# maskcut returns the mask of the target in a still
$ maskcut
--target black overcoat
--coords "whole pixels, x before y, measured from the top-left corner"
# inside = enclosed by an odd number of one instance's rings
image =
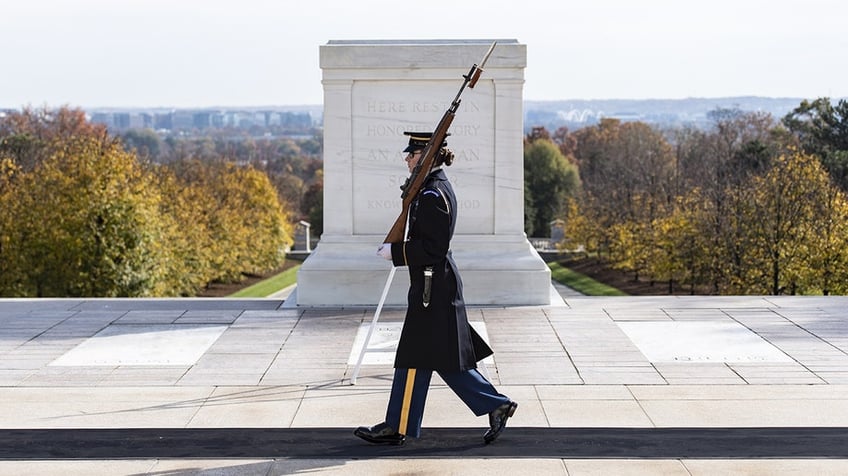
[[[461,371],[476,368],[476,362],[492,354],[492,350],[469,324],[463,299],[461,279],[450,251],[450,242],[455,228],[457,213],[457,204],[453,189],[443,170],[439,169],[431,173],[410,207],[408,241],[392,244],[392,259],[395,266],[408,266],[410,278],[407,312],[396,354],[395,368],[417,368],[450,371]],[[424,269],[429,266],[433,267],[430,304],[426,308],[423,304],[424,280]]]

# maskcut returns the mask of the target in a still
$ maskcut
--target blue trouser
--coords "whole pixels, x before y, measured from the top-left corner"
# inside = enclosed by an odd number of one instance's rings
[[[427,369],[407,369],[397,368],[395,372],[385,422],[400,433],[412,437],[419,437],[426,399],[433,370]],[[454,392],[471,410],[475,415],[480,416],[491,412],[501,405],[510,401],[509,398],[499,393],[490,382],[483,377],[476,368],[462,372],[436,371],[439,375]]]

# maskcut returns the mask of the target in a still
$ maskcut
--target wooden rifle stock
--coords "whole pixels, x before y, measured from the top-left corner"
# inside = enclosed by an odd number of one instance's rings
[[[497,42],[493,42],[479,66],[474,64],[467,75],[463,75],[464,81],[459,91],[440,121],[406,183],[402,188],[402,211],[392,226],[383,242],[388,243],[398,243],[404,241],[405,229],[411,203],[416,197],[433,167],[457,110],[461,101],[460,97],[466,86],[472,88],[476,85],[485,64],[495,47]]]

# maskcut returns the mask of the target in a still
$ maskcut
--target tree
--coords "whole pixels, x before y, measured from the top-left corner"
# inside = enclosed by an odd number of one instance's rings
[[[714,125],[707,131],[684,131],[679,133],[676,142],[677,180],[677,195],[688,196],[694,191],[705,203],[698,210],[698,215],[702,221],[699,225],[714,252],[706,255],[710,263],[708,273],[715,293],[738,291],[739,286],[744,286],[747,280],[745,268],[750,248],[746,242],[747,208],[753,198],[750,183],[753,177],[766,173],[771,167],[772,162],[786,147],[787,139],[775,130],[775,124],[770,115],[762,113],[748,113],[735,109],[718,109],[709,113]],[[687,199],[684,203],[693,203]]]
[[[5,199],[13,226],[6,238],[10,254],[16,256],[13,282],[4,293],[28,296],[150,296],[161,274],[159,246],[162,236],[156,208],[161,197],[133,156],[126,153],[117,141],[87,136],[81,136],[68,139],[57,139],[47,147],[54,152],[14,182],[11,200]]]
[[[622,123],[615,119],[603,119],[598,125],[582,129],[576,132],[577,147],[575,155],[580,172],[583,188],[591,201],[604,208],[612,224],[641,217],[649,221],[660,213],[660,209],[670,202],[675,168],[675,163],[671,147],[660,132],[641,122]]]
[[[157,187],[167,200],[160,201],[159,206],[166,246],[162,256],[165,258],[162,283],[156,290],[156,296],[194,296],[217,277],[215,264],[219,252],[217,239],[210,230],[208,210],[212,209],[214,199],[207,188],[196,182],[185,182],[180,180],[171,166],[152,167],[152,174],[155,178]]]
[[[558,147],[563,155],[573,161],[577,143],[576,138],[569,131],[567,127],[563,126],[556,130],[551,138]]]
[[[286,248],[292,243],[293,230],[287,216],[267,175],[249,166],[239,166],[225,161],[207,162],[192,160],[172,163],[175,174],[184,186],[190,184],[198,187],[203,200],[197,219],[214,239],[212,258],[212,279],[228,282],[241,280],[244,273],[258,273],[276,268],[284,261]]]
[[[650,239],[654,250],[647,271],[658,280],[667,281],[669,294],[673,293],[675,281],[689,286],[690,294],[694,294],[696,286],[705,282],[705,278],[708,268],[706,258],[711,255],[704,235],[699,228],[699,217],[703,202],[696,189],[684,197],[677,197],[671,213],[656,220],[652,228],[655,235]]]
[[[820,158],[825,168],[838,186],[844,191],[848,191],[848,100],[840,99],[835,106],[827,96],[810,102],[805,100],[795,109],[784,117],[782,122],[798,139],[803,150]]]
[[[244,250],[242,272],[251,273],[260,273],[277,268],[284,262],[286,253],[293,242],[294,234],[290,210],[284,209],[278,198],[277,192],[266,174],[252,167],[242,167],[229,169],[233,184],[237,185],[236,190],[230,189],[230,192],[239,198],[227,201],[234,205],[233,209],[241,219],[237,223],[246,229],[246,234],[239,240]]]
[[[826,183],[820,201],[812,203],[814,219],[811,224],[810,241],[806,244],[809,251],[807,266],[802,272],[801,278],[811,290],[816,290],[825,295],[841,295],[848,294],[848,197],[839,187],[831,183]]]
[[[0,119],[0,156],[8,157],[23,171],[31,170],[55,151],[53,147],[62,146],[64,141],[79,137],[96,137],[104,140],[108,135],[105,126],[89,123],[82,110],[65,107],[54,110],[46,108],[39,109],[26,108],[19,112],[12,112],[7,117]]]
[[[527,214],[534,218],[525,231],[530,236],[550,236],[550,224],[562,210],[566,198],[577,193],[579,186],[579,177],[576,167],[563,156],[556,145],[550,139],[530,137],[525,147],[524,160],[525,191],[529,197],[531,211]]]
[[[295,215],[301,216],[308,211],[303,209],[303,204],[308,188],[302,179],[296,175],[287,173],[268,175],[278,192],[278,196],[281,202],[285,204],[287,209],[292,211]]]
[[[650,241],[655,221],[666,214],[673,199],[675,188],[675,162],[671,147],[660,132],[641,122],[624,123],[614,119],[603,119],[599,124],[579,130],[574,134],[576,141],[575,155],[583,185],[582,210],[599,228],[594,235],[601,253],[607,252],[613,266],[633,271],[636,278],[647,268],[655,251]]]
[[[803,278],[807,274],[811,256],[809,244],[814,243],[813,224],[822,218],[816,213],[820,203],[825,202],[829,179],[815,157],[800,152],[779,157],[770,171],[762,177],[755,177],[752,182],[754,197],[749,203],[748,214],[745,218],[747,241],[751,247],[746,263],[748,292],[776,294],[807,292],[810,288]]]
[[[523,186],[524,192],[524,227],[525,231],[528,236],[533,236],[533,231],[535,228],[537,211],[535,207],[533,196],[526,179]]]
[[[158,162],[163,148],[163,141],[152,129],[130,129],[121,136],[121,140],[128,151],[134,151],[141,159]]]
[[[246,273],[260,273],[280,266],[292,236],[291,219],[266,174],[248,165],[190,160],[158,165],[138,159],[136,147],[125,148],[119,139],[107,136],[105,129],[87,124],[82,113],[67,110],[27,112],[0,120],[0,296],[140,296],[193,295],[212,280],[238,280]],[[214,156],[215,152],[212,140],[202,140],[182,149],[180,141],[167,145],[183,150],[177,154]]]
[[[311,232],[313,236],[320,237],[323,231],[323,171],[317,171],[314,183],[310,185],[304,195],[301,210],[305,211],[307,219],[311,226]]]
[[[769,168],[771,159],[782,153],[787,143],[786,138],[776,132],[774,120],[768,113],[744,112],[738,109],[720,109],[709,112],[708,116],[713,122],[712,127],[705,131],[689,131],[679,136],[678,145],[678,160],[680,177],[685,180],[688,189],[699,187],[715,200],[720,200],[721,196],[728,187],[737,188],[755,174],[760,174]]]
[[[15,276],[19,267],[16,263],[19,257],[11,249],[14,225],[14,216],[10,213],[12,208],[12,202],[14,195],[14,181],[18,172],[18,168],[12,158],[0,154],[0,295],[17,295],[13,290],[16,286]]]

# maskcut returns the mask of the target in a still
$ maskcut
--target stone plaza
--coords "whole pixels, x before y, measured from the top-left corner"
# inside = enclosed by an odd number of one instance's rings
[[[848,469],[848,331],[845,321],[847,297],[588,297],[565,294],[548,306],[482,306],[469,309],[470,320],[482,330],[496,352],[484,368],[500,390],[521,404],[503,437],[491,445],[482,444],[485,417],[475,418],[437,378],[427,403],[422,438],[400,447],[373,447],[353,436],[352,428],[382,420],[391,380],[392,331],[402,321],[403,308],[385,308],[379,321],[385,334],[376,340],[354,386],[349,381],[362,341],[356,337],[371,323],[374,307],[320,308],[287,307],[283,299],[82,299],[0,300],[0,408],[2,418],[0,474],[571,474],[845,474]],[[652,340],[655,330],[667,338]]]

